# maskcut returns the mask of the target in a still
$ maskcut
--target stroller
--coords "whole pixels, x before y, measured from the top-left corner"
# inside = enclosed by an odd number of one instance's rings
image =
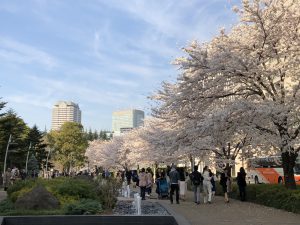
[[[158,195],[158,199],[167,198],[168,198],[169,194],[168,189],[169,191],[169,188],[167,180],[164,178],[162,179],[157,179],[157,187],[156,191]]]

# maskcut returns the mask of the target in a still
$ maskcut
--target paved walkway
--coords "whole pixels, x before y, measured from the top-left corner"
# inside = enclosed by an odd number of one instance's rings
[[[173,211],[171,212],[182,216],[186,219],[179,217],[179,222],[183,225],[187,224],[196,225],[300,225],[300,215],[284,211],[247,202],[242,202],[230,199],[230,203],[225,203],[223,198],[218,196],[215,197],[212,204],[204,204],[196,205],[193,201],[193,193],[188,191],[186,201],[180,201],[180,204],[170,204],[169,200],[154,200],[159,202],[168,209],[169,208]]]

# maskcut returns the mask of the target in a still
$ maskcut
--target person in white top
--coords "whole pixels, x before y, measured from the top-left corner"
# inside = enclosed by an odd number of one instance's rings
[[[204,199],[204,203],[208,203],[207,202],[210,204],[211,203],[212,191],[211,176],[209,175],[209,171],[207,166],[205,166],[203,170],[203,185]]]

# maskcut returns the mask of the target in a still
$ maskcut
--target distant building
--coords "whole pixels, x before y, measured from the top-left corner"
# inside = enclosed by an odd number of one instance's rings
[[[113,112],[112,117],[112,130],[114,134],[115,135],[119,135],[123,133],[127,132],[137,127],[143,126],[144,122],[144,111],[140,110],[132,109],[128,110],[122,110]]]
[[[80,124],[81,124],[81,111],[79,108],[78,104],[68,101],[59,101],[54,105],[52,113],[52,130],[56,130],[60,129],[61,125],[65,123],[66,122],[76,122]]]

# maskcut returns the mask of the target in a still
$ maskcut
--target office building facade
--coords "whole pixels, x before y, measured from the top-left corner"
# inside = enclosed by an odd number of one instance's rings
[[[113,112],[112,117],[112,130],[114,134],[115,135],[119,135],[123,133],[125,133],[133,129],[138,127],[143,126],[144,122],[144,111],[135,109],[131,109],[127,110],[122,110]]]
[[[76,122],[80,124],[81,124],[81,111],[79,108],[78,104],[68,101],[59,101],[54,105],[52,113],[52,125],[51,129],[54,130],[59,130],[61,126],[62,125],[66,122]]]

